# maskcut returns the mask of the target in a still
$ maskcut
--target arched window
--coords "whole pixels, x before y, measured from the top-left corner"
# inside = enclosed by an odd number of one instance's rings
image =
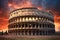
[[[43,23],[43,27],[44,29],[44,25]]]
[[[36,24],[36,28],[38,28],[38,24]]]
[[[31,35],[31,31],[29,31],[29,35]]]
[[[35,20],[34,16],[33,18],[33,22]]]
[[[26,27],[29,25],[25,24],[25,28]]]
[[[41,25],[40,23],[40,27],[41,29]]]
[[[32,21],[31,17],[30,16],[29,21]]]
[[[35,27],[34,23],[33,25],[33,29]]]
[[[24,31],[22,31],[22,35],[24,35]]]
[[[35,35],[35,31],[33,31],[33,35]]]
[[[36,35],[38,35],[38,31],[36,31]]]
[[[26,16],[26,21],[28,21],[28,18]]]
[[[20,27],[21,27],[20,23],[19,26]]]
[[[16,29],[18,26],[19,25],[16,25]]]
[[[22,27],[24,27],[24,24],[22,24]]]
[[[27,31],[25,31],[25,35],[27,35]]]
[[[38,20],[37,16],[36,18],[36,22]]]
[[[30,27],[33,25],[29,24],[29,28]]]
[[[25,21],[25,18],[23,18],[23,21]]]

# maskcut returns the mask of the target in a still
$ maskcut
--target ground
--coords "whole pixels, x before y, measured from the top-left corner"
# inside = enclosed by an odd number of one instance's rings
[[[15,36],[11,35],[13,36],[0,36],[0,40],[60,40],[60,36],[53,36],[55,35],[51,36]]]

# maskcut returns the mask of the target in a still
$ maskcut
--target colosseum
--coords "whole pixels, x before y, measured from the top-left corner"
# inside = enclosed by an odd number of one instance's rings
[[[50,12],[48,12],[41,10],[38,9],[33,7],[29,7],[27,8],[23,8],[17,9],[11,12],[10,13],[9,19],[8,32],[9,35],[53,35],[55,32],[54,17],[53,14]]]

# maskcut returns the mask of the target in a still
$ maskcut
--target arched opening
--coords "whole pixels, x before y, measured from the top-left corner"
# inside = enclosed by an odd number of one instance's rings
[[[29,31],[29,35],[31,35],[31,31]]]
[[[25,31],[25,35],[27,35],[27,31]]]

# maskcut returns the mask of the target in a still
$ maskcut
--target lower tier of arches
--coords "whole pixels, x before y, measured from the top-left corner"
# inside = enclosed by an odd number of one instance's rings
[[[9,30],[8,33],[10,35],[51,35],[55,34],[55,30]]]

